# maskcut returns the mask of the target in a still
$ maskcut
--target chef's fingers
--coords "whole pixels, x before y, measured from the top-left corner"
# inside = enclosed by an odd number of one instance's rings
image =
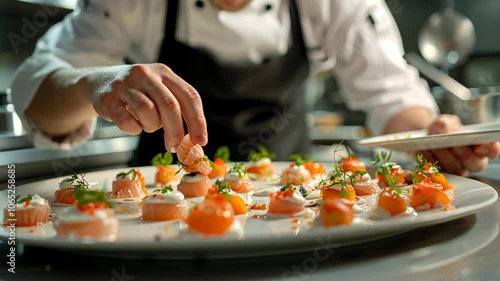
[[[451,149],[461,163],[464,168],[471,172],[478,172],[484,169],[488,163],[488,157],[481,156],[475,153],[472,148],[468,147],[455,147]]]
[[[133,135],[137,135],[142,131],[142,127],[140,123],[136,119],[126,108],[127,105],[118,99],[114,99],[116,100],[108,106],[104,106],[106,113],[109,117],[111,121],[112,121],[123,131],[129,134]]]
[[[467,170],[463,167],[459,157],[453,153],[452,149],[438,149],[431,151],[437,160],[441,171],[450,173],[463,176],[467,175]]]
[[[429,135],[442,134],[450,133],[459,129],[463,127],[463,126],[458,116],[454,115],[445,114],[438,116],[429,127],[428,130]]]
[[[499,157],[500,153],[500,142],[495,142],[488,144],[478,145],[474,147],[474,151],[477,155],[489,158],[490,159],[495,159]]]
[[[169,68],[161,67],[164,71],[163,82],[171,91],[179,103],[189,132],[193,143],[202,145],[203,146],[207,144],[208,138],[207,127],[201,98],[198,92],[189,84],[176,74]]]
[[[155,131],[159,129],[162,125],[159,114],[154,103],[150,98],[140,91],[132,89],[130,89],[124,93],[123,92],[122,98],[127,105],[129,106],[128,111],[138,120],[142,126],[144,131],[150,133]]]
[[[130,84],[137,85],[154,103],[156,109],[159,114],[164,131],[165,143],[165,149],[171,152],[176,152],[177,147],[181,142],[185,134],[180,105],[176,98],[169,89],[162,82],[162,74],[156,63],[152,65],[133,65],[130,70]]]

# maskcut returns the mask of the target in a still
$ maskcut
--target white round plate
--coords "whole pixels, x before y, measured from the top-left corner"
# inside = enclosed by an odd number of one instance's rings
[[[358,142],[360,146],[369,147],[380,147],[397,151],[413,151],[461,146],[465,146],[495,142],[500,140],[500,122],[491,122],[464,126],[461,130],[452,133],[446,134],[428,135],[425,130],[410,131],[373,137],[363,139]]]
[[[315,209],[310,209],[301,216],[293,217],[271,217],[265,220],[264,211],[250,211],[248,216],[239,216],[238,221],[244,225],[242,236],[230,234],[222,237],[213,237],[207,238],[185,235],[185,226],[183,222],[144,222],[135,214],[118,213],[117,216],[120,222],[118,239],[113,242],[79,241],[56,238],[56,234],[51,222],[33,227],[17,227],[15,239],[19,243],[93,255],[138,258],[190,259],[205,258],[220,258],[251,257],[309,251],[331,247],[347,246],[395,235],[420,227],[438,224],[471,214],[496,202],[498,195],[493,188],[483,183],[470,179],[447,174],[448,181],[455,186],[452,204],[453,208],[423,211],[414,216],[395,217],[384,220],[370,220],[367,215],[375,202],[376,196],[364,196],[366,203],[357,206],[366,210],[358,215],[353,225],[335,227],[327,229],[314,220]],[[16,195],[37,194],[50,200],[63,177],[31,183],[16,188]],[[109,191],[112,180],[117,173],[126,169],[115,169],[88,173],[84,177],[88,182],[99,181],[105,189]],[[148,185],[152,187],[156,167],[138,167],[145,177]],[[7,205],[7,190],[0,191],[0,205],[4,209]],[[6,227],[0,227],[0,239],[7,240],[10,234]],[[274,162],[276,171],[280,171],[290,164],[283,162]],[[256,182],[257,189],[267,188],[277,183]],[[264,197],[250,196],[253,202],[264,203],[269,199]],[[56,215],[67,207],[51,205],[52,211]]]

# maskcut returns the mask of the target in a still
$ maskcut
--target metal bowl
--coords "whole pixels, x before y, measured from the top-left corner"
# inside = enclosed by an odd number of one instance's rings
[[[490,86],[492,87],[470,88],[472,94],[470,100],[460,100],[442,87],[433,87],[431,91],[442,113],[450,114],[454,114],[460,117],[463,124],[466,125],[481,123],[500,121],[500,86]]]

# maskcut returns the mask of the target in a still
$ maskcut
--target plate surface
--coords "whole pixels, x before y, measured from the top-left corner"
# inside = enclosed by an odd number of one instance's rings
[[[207,238],[183,235],[184,222],[150,222],[142,221],[139,216],[122,213],[116,214],[120,222],[118,240],[111,242],[80,241],[57,238],[51,222],[33,227],[16,227],[16,243],[21,243],[94,255],[140,258],[155,258],[178,259],[208,258],[250,257],[309,251],[329,247],[346,246],[395,235],[420,227],[438,224],[471,214],[496,202],[498,195],[493,188],[483,183],[470,179],[447,174],[448,181],[455,186],[452,204],[453,208],[423,211],[411,216],[395,217],[384,220],[369,220],[367,211],[357,216],[353,225],[348,227],[343,226],[326,229],[314,223],[314,207],[304,216],[275,218],[263,216],[265,211],[250,211],[248,216],[238,217],[238,221],[244,224],[243,235],[239,236],[230,234],[222,237],[213,237]],[[52,201],[54,193],[62,177],[32,183],[17,187],[16,194],[37,194]],[[105,189],[109,189],[114,176],[124,168],[89,173],[84,176],[87,181],[101,184]],[[155,171],[155,167],[138,167],[144,175],[148,185],[152,185]],[[360,205],[361,209],[368,210],[375,201],[376,196],[362,196],[366,205]],[[278,182],[256,182],[257,190],[273,186],[280,187]],[[0,207],[5,208],[7,204],[7,190],[0,192]],[[0,231],[0,239],[4,240],[8,239],[10,232],[5,226]],[[276,171],[280,171],[290,163],[274,162]],[[267,203],[267,197],[249,196],[255,202]],[[67,207],[51,205],[52,211],[55,215]],[[331,165],[326,164],[327,170]]]
[[[462,130],[448,134],[428,135],[425,130],[410,131],[373,137],[360,140],[358,145],[368,147],[380,147],[398,151],[413,151],[431,149],[473,145],[494,142],[500,140],[500,122],[494,122],[490,123],[484,123],[464,126]]]

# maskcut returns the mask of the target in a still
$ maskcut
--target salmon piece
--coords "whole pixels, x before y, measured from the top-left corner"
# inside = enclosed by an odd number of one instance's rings
[[[142,219],[146,220],[155,221],[160,221],[177,220],[187,217],[189,204],[185,199],[179,203],[175,203],[161,202],[163,203],[155,202],[148,202],[147,200],[142,203]]]
[[[354,204],[352,201],[343,198],[337,197],[326,198],[323,203],[320,210],[320,215],[323,226],[328,227],[339,225],[351,225],[355,215],[355,212],[353,208]]]
[[[4,208],[4,224],[8,224],[6,219],[18,219],[15,222],[16,227],[35,226],[39,223],[45,223],[49,221],[49,217],[51,210],[50,205],[49,207],[48,202],[46,199],[46,205],[40,206],[32,206],[20,207],[22,208],[17,207],[15,211],[15,216],[10,216],[10,211],[6,208]]]
[[[414,209],[423,205],[428,204],[431,209],[435,207],[436,202],[440,202],[443,207],[451,203],[451,201],[448,197],[443,191],[442,184],[433,182],[428,177],[420,182],[416,183],[411,187],[410,192],[409,199],[410,197],[410,203]]]
[[[386,210],[393,216],[397,215],[406,211],[407,208],[405,199],[399,195],[395,193],[395,192],[392,188],[387,187],[379,194],[377,205],[380,207],[385,209]]]
[[[169,184],[170,182],[179,180],[180,178],[181,177],[177,174],[177,168],[176,168],[172,166],[157,166],[155,177],[155,186],[158,187]]]
[[[210,188],[211,188],[212,184],[210,180],[207,175],[199,173],[194,174],[186,174],[182,177],[181,181],[177,186],[177,190],[182,193],[186,197],[200,197],[205,196]]]
[[[205,200],[201,203],[196,205],[185,221],[191,229],[200,233],[208,235],[220,235],[224,234],[229,230],[235,219],[233,207],[231,205],[222,194],[214,194],[214,195],[205,197]]]
[[[297,168],[291,167],[286,167],[282,172],[280,180],[280,183],[284,185],[287,184],[292,183],[295,185],[300,185],[304,183],[310,183],[312,179],[310,172],[306,169]]]
[[[294,200],[288,200],[294,196],[293,186],[289,186],[286,190],[277,192],[269,195],[270,197],[268,213],[283,214],[291,214],[303,211],[305,209],[304,207],[305,199],[300,195],[303,201],[291,202]]]
[[[251,164],[246,168],[246,169],[248,173],[252,173],[263,176],[269,177],[275,174],[274,165],[273,167],[272,163],[269,163],[269,164],[258,166]]]
[[[343,159],[342,159],[340,165],[339,163],[339,167],[345,172],[349,172],[347,171],[354,172],[358,170],[365,171],[366,171],[366,165],[360,160],[355,156],[349,156]]]
[[[118,227],[118,222],[114,216],[114,212],[110,209],[100,209],[105,213],[105,217],[89,216],[89,219],[79,220],[64,220],[60,218],[54,222],[54,227],[57,233],[57,237],[70,238],[80,238],[78,239],[86,238],[112,240],[117,237]],[[79,208],[75,206],[69,208]]]
[[[245,175],[242,179],[238,179],[230,177],[225,177],[223,180],[224,183],[228,183],[231,190],[238,193],[247,193],[255,190],[255,187],[253,181],[247,176],[249,175]]]
[[[186,134],[177,149],[177,155],[179,160],[185,167],[188,173],[198,172],[207,175],[212,171],[210,164],[207,157],[204,154],[203,148],[198,144],[195,145],[191,140],[189,134]]]
[[[332,197],[340,197],[345,198],[352,201],[356,198],[357,195],[353,186],[349,184],[348,184],[345,189],[343,193],[332,186],[331,187],[326,185],[321,186],[320,189],[321,189],[320,196],[324,199],[326,199]],[[340,184],[339,186],[338,184],[339,188],[340,190]]]
[[[375,182],[371,180],[367,181],[356,181],[353,186],[356,195],[358,196],[371,195],[380,192],[380,188],[378,184]]]
[[[114,180],[112,186],[112,194],[117,198],[142,198],[148,195],[144,190],[142,186],[142,182],[139,180],[135,180],[122,179],[118,180]]]
[[[66,188],[61,188],[55,191],[55,202],[67,204],[73,205],[76,201],[76,199],[74,195],[74,188],[68,187]]]
[[[450,190],[454,188],[452,185],[450,185],[445,176],[441,173],[429,173],[429,176],[432,181],[436,183],[438,183],[442,185],[442,189],[443,191]]]
[[[209,178],[213,179],[224,176],[225,175],[228,173],[229,169],[223,159],[219,158],[218,158],[214,160],[214,163],[215,169],[211,169],[213,170],[208,174]]]
[[[312,177],[313,176],[321,175],[325,174],[325,169],[323,164],[316,162],[306,162],[305,161],[304,166],[310,173]]]

